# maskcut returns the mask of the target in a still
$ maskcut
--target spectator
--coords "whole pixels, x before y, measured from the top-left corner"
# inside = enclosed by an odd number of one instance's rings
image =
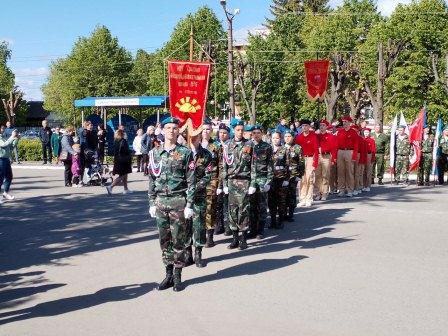
[[[105,155],[106,134],[106,130],[105,130],[103,125],[101,123],[99,126],[98,124],[97,139],[97,143],[98,159],[101,164],[103,164]]]
[[[276,128],[276,131],[281,133],[282,136],[290,128],[287,126],[287,122],[286,119],[282,118]]]
[[[7,137],[7,138],[11,136],[14,129],[13,129],[10,121],[6,121],[5,137]],[[20,160],[19,162],[18,149],[18,140],[15,146],[14,144],[12,151],[13,150],[15,161],[17,164],[21,164]]]
[[[11,153],[18,140],[18,132],[14,130],[8,138],[4,134],[5,128],[2,126],[0,129],[0,190],[3,184],[4,188],[3,197],[0,198],[0,204],[2,204],[4,199],[9,200],[13,200],[14,196],[10,195],[9,192],[13,177],[11,165]]]
[[[61,141],[62,135],[60,132],[60,128],[58,127],[57,126],[51,137],[51,146],[53,155],[56,159],[56,164],[60,163],[59,162],[59,157],[61,149]]]
[[[127,141],[124,137],[124,133],[122,129],[118,129],[115,133],[114,138],[114,158],[113,175],[119,175],[119,177],[113,181],[111,185],[106,187],[107,193],[111,196],[113,187],[123,182],[124,189],[123,194],[127,194],[132,192],[128,188],[128,174],[132,172],[132,158]]]
[[[47,164],[47,161],[51,163],[52,161],[51,139],[52,133],[51,128],[47,126],[47,120],[43,120],[42,123],[42,127],[39,131],[39,138],[41,142],[42,146],[43,160],[43,164]]]
[[[134,138],[133,145],[134,155],[136,156],[137,162],[137,172],[144,171],[144,169],[142,167],[142,145],[143,131],[142,129],[138,129],[136,137]]]
[[[72,174],[71,169],[72,161],[72,157],[75,153],[72,147],[74,145],[74,141],[73,136],[75,132],[73,126],[67,126],[63,135],[61,139],[61,151],[60,155],[59,160],[63,162],[64,166],[64,174],[65,186],[70,187],[72,186]]]
[[[153,148],[155,144],[156,138],[155,131],[155,127],[153,126],[148,126],[147,129],[146,133],[143,135],[141,145],[143,160],[143,171],[145,176],[148,175],[148,170],[149,158],[148,154]]]
[[[158,136],[161,134],[162,134],[162,128],[160,123],[159,121],[156,125],[155,131],[155,135]]]

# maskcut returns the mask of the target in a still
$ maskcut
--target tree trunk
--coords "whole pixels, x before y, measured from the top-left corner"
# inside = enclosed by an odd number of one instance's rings
[[[23,94],[15,89],[14,87],[14,89],[10,91],[10,96],[8,100],[4,99],[2,99],[2,101],[6,116],[8,121],[13,125],[15,124],[15,120],[16,112],[18,105],[18,104],[22,98]]]
[[[334,68],[330,72],[330,82],[331,86],[329,92],[325,95],[324,99],[326,106],[326,116],[327,120],[331,121],[335,118],[337,102],[343,91],[346,80],[345,72],[346,68],[346,63],[341,55],[337,55],[333,58]]]

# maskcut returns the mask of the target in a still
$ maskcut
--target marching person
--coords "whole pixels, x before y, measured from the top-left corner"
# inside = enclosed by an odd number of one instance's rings
[[[269,210],[271,218],[271,222],[269,228],[282,229],[284,224],[283,223],[287,216],[287,199],[289,191],[288,189],[290,177],[290,173],[288,165],[288,153],[290,147],[282,146],[281,143],[281,134],[278,130],[272,133],[272,156],[271,163],[273,167],[273,179],[268,188],[269,194]],[[293,134],[289,130],[286,134]],[[277,218],[277,213],[278,215],[278,221]]]
[[[445,126],[444,131],[443,129],[442,135],[439,141],[439,147],[440,153],[437,159],[438,182],[441,185],[445,184],[444,183],[444,175],[445,173],[448,169],[448,126]]]
[[[284,132],[284,137],[285,147],[287,154],[287,161],[289,173],[288,189],[287,198],[287,213],[286,218],[289,222],[293,222],[294,210],[297,204],[297,187],[298,183],[301,179],[304,173],[305,165],[301,146],[296,144],[294,138],[295,135],[289,130]]]
[[[217,191],[219,183],[220,167],[219,168],[220,152],[220,148],[219,144],[212,140],[211,136],[212,134],[212,123],[207,119],[203,124],[201,146],[209,152],[211,156],[211,160],[209,169],[210,181],[207,185],[206,190],[205,226],[207,231],[207,237],[205,247],[208,248],[215,246],[214,238],[214,234],[217,224],[217,202],[218,198]]]
[[[375,164],[376,156],[376,143],[375,139],[371,137],[371,128],[366,128],[363,130],[364,140],[366,144],[367,154],[365,170],[364,177],[364,186],[363,191],[368,192],[370,191],[371,184],[373,179],[373,165]]]
[[[337,160],[337,170],[339,197],[346,195],[352,198],[355,187],[354,172],[354,165],[358,158],[359,136],[355,130],[351,128],[352,120],[350,116],[344,116],[342,119],[343,127],[337,130],[337,136],[338,149]]]
[[[249,228],[249,219],[250,195],[254,194],[256,190],[255,185],[255,172],[253,163],[253,142],[243,139],[244,121],[238,120],[234,129],[234,138],[229,141],[223,148],[224,164],[224,177],[223,192],[229,195],[229,219],[230,225],[233,235],[232,243],[227,248],[234,249],[238,247],[241,251],[247,248],[247,231]],[[241,232],[241,237],[239,240],[239,232]]]
[[[419,165],[418,174],[418,180],[417,182],[418,186],[424,186],[422,185],[429,186],[430,184],[430,175],[432,170],[433,160],[433,155],[434,137],[431,133],[431,129],[428,124],[424,129],[423,138],[421,144],[421,157]]]
[[[327,198],[330,190],[330,186],[331,166],[336,164],[337,156],[336,151],[337,153],[336,139],[334,135],[327,131],[331,124],[326,120],[321,120],[319,123],[319,134],[317,134],[319,157],[318,166],[316,170],[316,187],[317,191],[316,200],[321,200],[325,201]]]
[[[374,170],[373,174],[377,177],[379,185],[383,185],[383,181],[385,169],[385,162],[388,158],[388,149],[389,145],[390,137],[383,133],[383,129],[381,124],[376,124],[374,130],[373,137],[375,141],[376,151],[374,166]]]
[[[364,177],[366,169],[367,161],[367,153],[368,151],[367,146],[364,136],[362,128],[358,134],[359,136],[358,157],[358,161],[355,165],[355,189],[353,193],[355,195],[362,194],[364,187]]]
[[[52,132],[51,128],[47,125],[47,120],[43,120],[42,123],[42,127],[39,131],[39,138],[41,142],[42,148],[43,160],[43,164],[47,164],[48,161],[51,165],[52,160],[52,156],[51,143]]]
[[[188,234],[188,227],[185,219],[193,218],[193,204],[196,186],[195,175],[195,165],[192,151],[176,142],[179,134],[179,122],[177,118],[169,117],[162,122],[165,138],[164,146],[152,149],[149,153],[149,187],[148,191],[149,203],[149,213],[152,218],[156,218],[163,261],[166,268],[166,278],[158,285],[158,290],[163,290],[173,287],[173,291],[180,291],[184,288],[180,277],[186,262],[186,248],[191,238]]]
[[[0,198],[0,204],[3,204],[3,199],[8,200],[14,200],[15,197],[9,194],[10,187],[13,179],[13,174],[11,164],[11,157],[14,146],[17,144],[19,137],[17,130],[13,130],[8,138],[4,137],[4,128],[3,125],[0,129],[0,191],[3,184],[3,194]]]
[[[244,139],[249,141],[253,139],[252,138],[253,126],[248,124],[249,125],[245,125],[244,128],[243,137]]]
[[[318,148],[317,137],[315,133],[311,131],[310,126],[310,120],[301,120],[302,129],[302,133],[297,136],[295,140],[296,144],[300,145],[302,149],[305,162],[305,172],[302,179],[300,193],[300,199],[299,206],[304,207],[308,207],[312,206],[313,202],[314,183],[315,175],[315,170],[318,164]]]
[[[404,182],[405,185],[409,185],[409,168],[410,162],[409,157],[411,153],[411,147],[408,135],[405,132],[406,126],[401,124],[398,128],[398,134],[396,138],[395,173],[394,180],[395,184],[398,184]]]
[[[228,205],[228,194],[223,193],[224,169],[224,161],[223,150],[226,143],[229,139],[230,135],[230,128],[222,122],[219,126],[218,136],[219,144],[219,181],[218,188],[216,192],[218,196],[216,213],[217,211],[217,219],[218,225],[216,226],[214,234],[218,234],[223,233],[227,236],[233,235],[229,225],[228,214],[229,210]]]
[[[252,195],[250,209],[251,217],[250,238],[262,239],[264,236],[264,229],[266,224],[268,201],[268,195],[267,193],[270,189],[273,176],[272,157],[272,146],[262,140],[262,127],[259,125],[254,125],[252,132],[254,147],[254,156],[253,163],[256,176],[255,177],[255,184],[256,192]]]

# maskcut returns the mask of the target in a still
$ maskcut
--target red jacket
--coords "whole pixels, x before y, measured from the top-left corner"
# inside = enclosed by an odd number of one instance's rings
[[[296,136],[295,141],[295,143],[301,146],[302,147],[303,155],[308,157],[312,156],[313,158],[313,167],[317,169],[318,163],[318,144],[317,135],[313,132],[308,132],[310,133],[306,136],[302,133]]]
[[[359,145],[358,147],[360,155],[359,162],[357,163],[362,164],[367,164],[367,143],[363,137],[360,137],[359,141]]]
[[[376,144],[375,139],[369,136],[370,137],[365,138],[365,141],[367,145],[367,153],[371,153],[371,163],[375,162],[376,156]]]
[[[337,137],[332,134],[328,132],[324,134],[319,134],[317,135],[318,141],[319,153],[321,154],[325,153],[326,154],[331,154],[332,163],[337,161]]]
[[[352,159],[352,160],[356,161],[357,160],[359,141],[359,137],[358,133],[354,130],[350,128],[347,132],[344,128],[340,128],[337,132],[337,136],[338,148],[339,150],[348,149],[353,150]]]

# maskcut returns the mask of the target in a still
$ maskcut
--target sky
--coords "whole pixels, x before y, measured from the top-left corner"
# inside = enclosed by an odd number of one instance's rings
[[[120,44],[134,54],[139,49],[151,51],[161,47],[169,38],[172,31],[179,19],[205,5],[211,7],[225,25],[223,12],[218,0],[127,0],[79,0],[73,1],[47,0],[15,0],[8,2],[8,13],[19,13],[12,15],[4,15],[0,23],[0,39],[8,42],[12,52],[12,57],[8,64],[16,76],[16,83],[25,94],[26,100],[42,100],[42,95],[40,87],[46,80],[51,62],[68,54],[77,38],[83,36],[88,36],[98,24],[107,26],[118,39]],[[235,39],[242,39],[247,35],[247,31],[260,27],[269,15],[269,6],[272,0],[227,0],[229,9],[240,9],[240,14],[234,19]],[[384,15],[389,15],[398,3],[409,3],[411,0],[378,0],[378,7]],[[343,0],[330,0],[330,6],[335,7],[341,4]]]

